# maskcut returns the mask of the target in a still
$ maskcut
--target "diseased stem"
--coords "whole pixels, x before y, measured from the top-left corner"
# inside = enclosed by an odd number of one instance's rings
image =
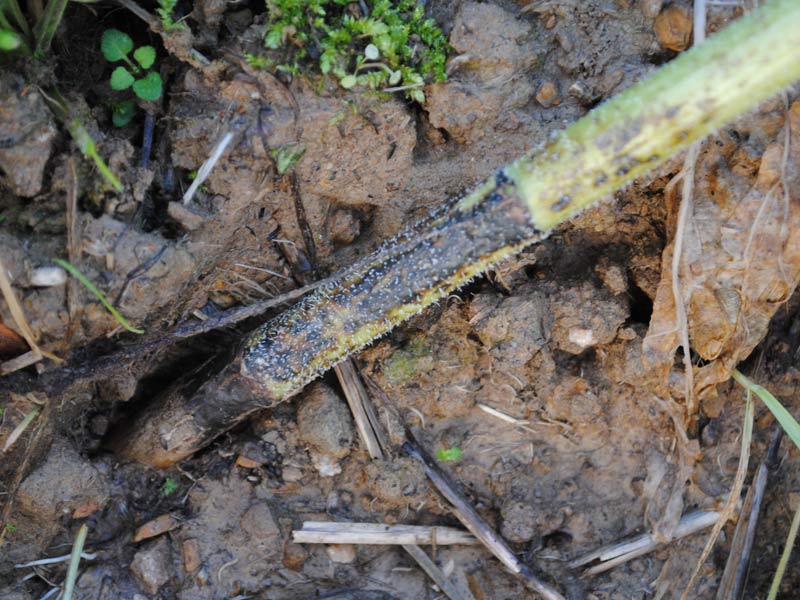
[[[239,365],[229,367],[224,377],[228,391],[233,378],[258,400],[237,402],[236,411],[230,405],[200,406],[212,402],[208,386],[203,386],[204,399],[179,396],[149,412],[155,423],[134,425],[124,441],[114,444],[130,456],[149,464],[167,465],[192,453],[254,410],[288,399],[314,378],[380,336],[530,244],[542,240],[555,227],[668,159],[800,77],[800,1],[774,0],[682,55],[649,77],[594,110],[549,141],[497,173],[466,196],[451,201],[426,220],[408,230],[274,320],[255,331],[244,346]]]

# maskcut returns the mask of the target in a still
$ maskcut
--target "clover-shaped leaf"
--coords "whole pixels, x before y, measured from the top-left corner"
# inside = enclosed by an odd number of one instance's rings
[[[156,56],[156,50],[150,45],[140,47],[135,50],[133,55],[135,59],[143,69],[147,69],[154,64]]]
[[[154,101],[159,99],[162,94],[162,80],[160,74],[156,72],[150,72],[144,77],[138,80],[133,83],[133,89],[136,95],[141,99],[147,101]]]
[[[134,77],[125,67],[119,66],[112,72],[110,80],[110,85],[113,90],[124,90],[130,87],[134,82]]]
[[[116,29],[111,28],[104,31],[101,40],[101,49],[104,56],[109,62],[115,62],[121,60],[129,54],[133,48],[133,40],[126,34]]]

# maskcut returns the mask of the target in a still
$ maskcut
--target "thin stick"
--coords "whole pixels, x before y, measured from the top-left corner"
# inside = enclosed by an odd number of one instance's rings
[[[296,543],[332,544],[401,545],[405,544],[424,545],[473,545],[478,543],[477,539],[468,532],[456,528],[437,526],[393,525],[366,523],[350,523],[307,521],[302,524],[301,530],[292,530],[292,540]]]
[[[72,554],[69,554],[60,556],[36,560],[25,563],[17,564],[13,565],[15,569],[20,569],[61,563],[70,560]],[[93,560],[97,557],[96,553],[81,552],[81,558],[85,560]]]
[[[412,544],[403,544],[404,550],[409,554],[437,585],[444,594],[451,600],[474,600],[474,598],[468,590],[460,590],[452,583],[448,579],[444,574],[419,546]]]
[[[599,564],[593,566],[585,571],[585,575],[595,575],[606,571],[665,546],[665,544],[656,540],[651,533],[645,533],[628,539],[605,546],[579,557],[568,563],[568,567],[575,568],[600,560]],[[719,520],[720,513],[715,511],[697,511],[686,514],[681,518],[675,531],[675,539],[679,539],[696,533],[711,526]]]
[[[355,422],[360,437],[372,459],[381,459],[385,457],[384,449],[389,445],[381,427],[370,398],[358,372],[353,360],[350,358],[335,367],[335,371],[341,385]]]
[[[473,533],[500,562],[546,600],[564,600],[563,596],[555,589],[540,579],[525,565],[520,562],[508,546],[492,528],[482,519],[445,472],[441,470],[408,430],[407,440],[403,445],[404,450],[423,464],[427,475],[437,489],[450,503],[454,514],[469,531]]]
[[[191,185],[184,195],[182,201],[184,205],[188,205],[199,188],[205,181],[210,174],[216,164],[220,159],[234,137],[233,131],[228,131],[215,146],[207,160],[201,166],[198,170],[195,178]]]

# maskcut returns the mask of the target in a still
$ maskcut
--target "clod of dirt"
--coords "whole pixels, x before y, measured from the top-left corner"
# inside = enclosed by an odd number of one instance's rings
[[[428,485],[424,470],[419,462],[406,456],[392,461],[371,461],[364,470],[366,482],[370,493],[388,508],[403,508],[424,497],[428,489]]]
[[[501,509],[502,522],[501,529],[501,533],[505,539],[511,542],[527,542],[534,538],[538,533],[538,529],[535,515],[535,511],[532,507],[521,502],[511,500],[505,503]]]
[[[549,336],[550,320],[550,309],[546,295],[542,290],[527,284],[519,290],[519,295],[504,297],[493,294],[481,294],[475,297],[469,307],[470,322],[474,332],[488,349],[492,358],[502,364],[504,371],[512,375],[512,380],[517,379],[516,387],[521,387],[528,382],[528,372],[525,366],[545,345]]]
[[[302,396],[297,414],[298,430],[298,437],[309,445],[313,465],[322,476],[331,476],[341,473],[340,460],[350,454],[353,437],[353,425],[349,410],[345,402],[329,387],[321,382],[311,386]]]
[[[252,548],[258,551],[264,557],[274,556],[280,548],[280,531],[274,519],[268,503],[261,501],[257,501],[245,511],[239,522],[241,530],[250,538]]]
[[[96,469],[90,462],[84,459],[68,444],[59,442],[54,444],[43,464],[28,476],[21,484],[16,499],[17,510],[27,515],[49,523],[64,514],[71,514],[78,509],[88,506],[100,508],[108,501],[110,492],[110,483],[107,477]]]
[[[0,171],[3,175],[3,183],[9,187],[14,194],[24,197],[33,197],[42,191],[44,169],[49,159],[57,132],[52,116],[41,94],[36,87],[26,87],[21,78],[6,70],[0,78]]]
[[[528,73],[537,60],[529,50],[526,43],[533,32],[529,24],[516,18],[514,14],[494,5],[468,2],[461,6],[455,20],[449,42],[460,55],[450,60],[449,70],[453,72],[449,81],[430,85],[426,89],[426,106],[432,126],[446,130],[458,143],[469,143],[490,133],[495,124],[507,119],[507,113],[525,105],[536,92]]]
[[[692,33],[692,16],[690,11],[682,5],[676,4],[671,4],[658,14],[654,23],[654,30],[659,42],[664,48],[675,51],[682,51],[688,48],[690,44]]]
[[[131,572],[137,582],[145,592],[151,595],[157,594],[160,588],[170,580],[172,570],[170,545],[168,539],[162,538],[140,550],[136,553],[130,567]]]
[[[620,295],[613,296],[604,288],[598,289],[588,281],[579,286],[560,289],[552,299],[551,308],[554,320],[552,334],[557,346],[563,350],[577,355],[589,348],[602,344],[610,343],[615,337],[619,328],[623,325],[629,314],[627,297]]]
[[[196,267],[195,259],[185,246],[165,239],[155,234],[142,233],[107,215],[103,215],[99,219],[83,218],[83,252],[96,260],[86,259],[79,267],[90,280],[101,281],[101,275],[113,274],[112,283],[103,290],[112,300],[121,294],[118,304],[121,313],[128,319],[135,322],[145,319],[148,315],[173,302],[177,290],[181,289],[183,282],[190,281]],[[86,312],[86,326],[90,337],[98,334],[98,327],[104,332],[117,326],[116,321],[101,310]],[[89,294],[85,292],[85,303],[90,303]]]

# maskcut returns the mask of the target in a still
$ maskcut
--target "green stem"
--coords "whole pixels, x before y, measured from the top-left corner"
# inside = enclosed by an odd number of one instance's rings
[[[523,157],[417,227],[412,228],[351,269],[337,284],[321,289],[277,319],[264,325],[251,337],[243,357],[242,372],[278,401],[287,397],[331,366],[527,245],[542,240],[556,226],[667,160],[673,155],[800,78],[800,1],[775,0],[743,17],[707,41],[685,53],[647,79],[635,85],[570,126],[544,146]]]
[[[775,600],[779,591],[780,585],[790,558],[800,525],[800,503],[796,509],[794,515],[782,554],[768,594],[767,600]]]
[[[68,0],[49,0],[45,8],[41,18],[37,20],[33,33],[35,41],[35,48],[34,53],[36,57],[40,58],[46,55],[50,48],[51,42],[62,19]]]

